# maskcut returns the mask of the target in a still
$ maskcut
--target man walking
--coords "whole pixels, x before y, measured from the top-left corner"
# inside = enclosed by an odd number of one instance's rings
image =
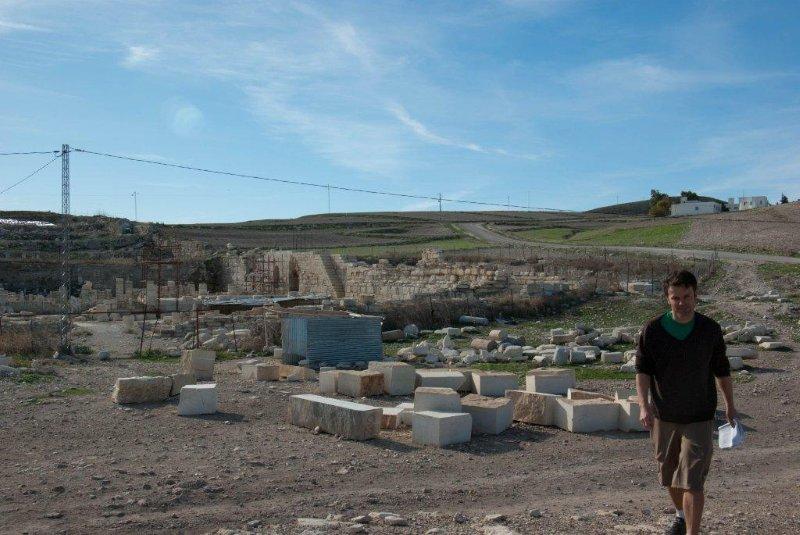
[[[705,315],[695,312],[697,297],[697,280],[690,271],[677,271],[669,275],[662,286],[671,310],[645,323],[637,348],[636,363],[636,381],[642,425],[651,432],[661,482],[668,490],[676,509],[676,517],[666,534],[699,534],[704,502],[704,483],[710,467],[713,448],[714,419],[717,403],[715,380],[723,394],[726,407],[726,418],[732,425],[735,415],[730,368],[720,325]]]

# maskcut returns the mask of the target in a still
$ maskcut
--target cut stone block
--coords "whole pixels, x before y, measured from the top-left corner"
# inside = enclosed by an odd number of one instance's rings
[[[337,393],[356,398],[382,395],[384,392],[384,376],[381,371],[373,370],[366,370],[362,371],[340,371],[337,380]]]
[[[600,357],[602,362],[608,364],[619,364],[623,363],[623,352],[619,352],[601,351]]]
[[[575,373],[573,369],[537,369],[529,372],[526,378],[526,390],[533,392],[566,395],[569,388],[574,388],[576,385]]]
[[[184,350],[181,360],[183,368],[187,373],[193,373],[197,380],[202,381],[213,380],[214,367],[216,356],[214,351],[203,349],[192,349],[190,350]]]
[[[617,425],[619,429],[626,432],[635,431],[645,431],[645,430],[640,421],[640,407],[638,402],[629,400],[622,399],[617,401],[619,408]]]
[[[620,388],[614,390],[614,398],[616,401],[621,400],[627,400],[633,397],[637,397],[637,390],[634,388]]]
[[[615,401],[615,398],[611,396],[595,392],[587,391],[573,388],[569,388],[567,394],[567,399],[602,399],[610,401]]]
[[[381,426],[382,429],[398,429],[402,424],[401,413],[402,409],[398,407],[382,407]]]
[[[554,424],[560,428],[571,432],[584,433],[613,430],[618,429],[619,409],[618,403],[600,399],[571,400],[564,398],[558,398],[554,414]]]
[[[758,357],[758,353],[756,349],[751,347],[743,346],[726,346],[726,356],[730,358],[731,357],[739,357],[743,359],[753,359]]]
[[[497,343],[495,340],[479,338],[474,338],[470,343],[470,347],[477,350],[482,350],[491,351],[497,348]]]
[[[243,365],[241,369],[242,378],[246,380],[265,381],[278,381],[280,378],[280,369],[279,365],[272,365],[260,363],[260,364]]]
[[[508,390],[505,395],[514,402],[513,419],[524,423],[549,426],[553,425],[556,406],[556,400],[561,397],[555,394],[537,393],[524,390]]]
[[[190,373],[177,373],[170,376],[172,380],[172,384],[170,394],[170,396],[174,396],[179,395],[182,387],[188,385],[195,384],[196,380],[194,375]]]
[[[400,416],[401,424],[409,427],[412,425],[414,409],[414,402],[405,402],[398,404],[396,408],[400,410]]]
[[[172,386],[172,381],[171,377],[161,376],[143,376],[139,377],[118,378],[115,383],[112,395],[112,399],[115,403],[124,404],[156,402],[163,401],[169,397]]]
[[[371,361],[368,365],[368,370],[379,371],[383,374],[383,388],[385,393],[392,396],[396,396],[411,395],[414,391],[416,384],[416,375],[415,368],[409,364],[398,362],[393,362]]]
[[[738,370],[742,369],[744,366],[744,362],[742,358],[743,357],[728,357],[730,368],[730,369],[735,371]]]
[[[475,394],[471,394],[464,397],[461,401],[462,411],[471,415],[472,419],[472,432],[486,434],[499,434],[512,425],[513,421],[514,407],[514,403],[511,399],[503,397],[502,398],[488,397]]]
[[[488,336],[492,340],[499,342],[503,341],[506,337],[506,333],[507,332],[502,329],[496,329],[490,331]]]
[[[505,395],[505,391],[519,388],[518,378],[515,374],[507,372],[480,372],[472,372],[472,380],[475,387],[475,391],[479,396],[502,397]]]
[[[412,439],[414,443],[439,447],[452,444],[468,442],[471,437],[472,419],[469,413],[454,413],[423,411],[419,412],[415,411],[413,416]]]
[[[387,342],[393,342],[402,340],[405,338],[405,334],[403,330],[393,330],[389,331],[385,331],[381,333],[382,341]]]
[[[337,391],[337,383],[338,375],[339,371],[333,370],[331,371],[326,371],[319,373],[319,388],[321,393],[328,394],[335,394]]]
[[[454,390],[461,390],[465,382],[464,374],[458,371],[430,369],[415,369],[417,387],[433,387],[450,388]]]
[[[288,417],[291,424],[310,429],[319,427],[321,431],[353,440],[365,440],[379,436],[382,413],[382,408],[312,394],[292,395],[289,401]]]
[[[570,363],[575,364],[582,364],[586,362],[587,358],[585,352],[574,349],[570,350]]]
[[[459,318],[459,323],[470,325],[477,325],[484,326],[489,324],[489,320],[484,317],[478,317],[468,316],[464,315]]]
[[[204,384],[188,385],[181,388],[178,409],[178,415],[183,416],[191,416],[217,413],[218,407],[218,396],[215,382]]]
[[[454,390],[449,388],[427,387],[420,387],[415,390],[414,397],[414,412],[425,411],[461,412],[461,399],[458,393]]]
[[[781,350],[788,349],[788,347],[785,343],[774,341],[776,342],[763,342],[758,344],[758,348],[764,350]]]
[[[317,379],[317,374],[313,369],[302,366],[298,366],[286,364],[279,364],[279,372],[280,378],[289,380],[290,379],[298,381],[312,381]]]
[[[569,360],[569,353],[566,347],[559,346],[554,349],[551,356],[552,363],[557,366],[562,366],[567,364]]]

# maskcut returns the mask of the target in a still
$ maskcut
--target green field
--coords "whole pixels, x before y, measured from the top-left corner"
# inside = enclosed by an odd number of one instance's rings
[[[563,227],[531,229],[514,233],[514,235],[527,240],[565,243],[601,245],[644,246],[660,247],[669,246],[677,246],[690,227],[691,222],[682,222],[657,225],[627,228],[601,228],[578,231],[574,229]]]
[[[795,277],[800,278],[800,264],[765,263],[758,266],[758,271],[761,276],[768,280],[772,280],[784,277]]]

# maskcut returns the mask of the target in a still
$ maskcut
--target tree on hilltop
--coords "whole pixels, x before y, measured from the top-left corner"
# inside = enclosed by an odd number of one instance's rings
[[[681,191],[681,196],[686,198],[689,201],[699,201],[700,199],[699,195],[691,190],[686,190],[688,191]]]
[[[653,217],[664,217],[670,213],[670,207],[672,203],[671,198],[666,194],[655,189],[651,190],[650,206],[648,212],[649,215]]]
[[[784,194],[781,195],[780,204],[786,204],[789,202],[787,196]]]

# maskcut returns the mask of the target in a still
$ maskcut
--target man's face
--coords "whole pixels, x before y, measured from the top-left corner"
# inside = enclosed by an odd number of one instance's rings
[[[694,312],[696,304],[696,297],[694,289],[689,286],[669,286],[667,297],[673,316],[677,320],[690,320]]]

